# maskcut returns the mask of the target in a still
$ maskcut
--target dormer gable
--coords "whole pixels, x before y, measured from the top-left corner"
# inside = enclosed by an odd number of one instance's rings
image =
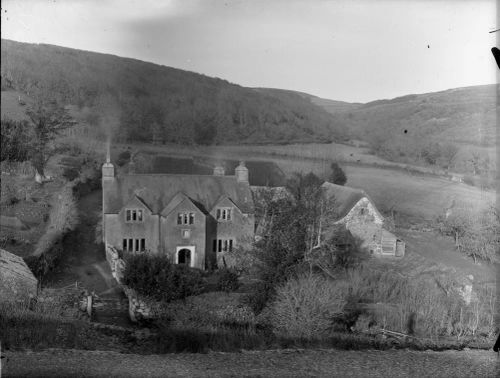
[[[211,209],[210,213],[216,220],[223,221],[228,221],[232,219],[235,211],[241,214],[244,214],[241,210],[231,198],[226,195],[222,195],[216,202],[212,209]]]
[[[119,217],[123,217],[124,221],[128,223],[143,222],[145,217],[143,216],[146,214],[151,215],[152,211],[141,198],[136,195],[133,195],[119,213]]]
[[[200,212],[204,213],[203,209],[202,209],[189,197],[183,193],[179,191],[172,199],[162,211],[161,211],[160,215],[166,218],[169,214],[180,206],[186,207],[186,209],[192,210],[196,210]]]

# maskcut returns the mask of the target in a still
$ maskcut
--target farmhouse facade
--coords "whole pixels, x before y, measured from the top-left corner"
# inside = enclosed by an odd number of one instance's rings
[[[224,254],[238,248],[243,248],[254,239],[254,205],[248,178],[248,170],[243,162],[237,166],[233,175],[225,175],[224,167],[216,166],[212,175],[157,174],[125,174],[115,175],[115,169],[109,158],[102,168],[103,208],[103,241],[106,247],[111,246],[118,250],[137,253],[147,253],[168,255],[172,263],[181,264],[200,269],[210,269],[222,264]]]
[[[393,234],[384,228],[384,218],[368,195],[362,190],[326,182],[322,185],[326,197],[334,201],[336,212],[336,224],[343,224],[350,231],[352,235],[362,240],[362,246],[369,250],[370,253],[376,256],[403,256],[405,252],[405,243],[399,239]]]

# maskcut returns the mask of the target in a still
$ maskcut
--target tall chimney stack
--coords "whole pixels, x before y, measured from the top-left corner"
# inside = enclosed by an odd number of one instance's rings
[[[108,141],[107,145],[106,158],[106,162],[103,164],[102,169],[102,178],[103,180],[108,179],[114,179],[115,172],[114,171],[114,167],[112,163],[111,162],[110,148],[110,144]]]
[[[239,165],[236,167],[235,172],[237,182],[239,182],[248,183],[249,181],[248,177],[249,177],[248,169],[246,167],[244,161],[240,161]]]

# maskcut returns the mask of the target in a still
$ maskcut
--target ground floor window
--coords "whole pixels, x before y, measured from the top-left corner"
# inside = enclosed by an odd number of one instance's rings
[[[214,239],[213,242],[213,252],[232,252],[234,243],[233,239]]]
[[[124,238],[122,242],[122,249],[123,251],[132,252],[141,252],[145,251],[146,247],[145,242],[145,238]]]

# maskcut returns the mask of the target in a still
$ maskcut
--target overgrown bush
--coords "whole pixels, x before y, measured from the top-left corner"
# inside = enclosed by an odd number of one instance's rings
[[[484,336],[490,335],[494,330],[493,316],[494,312],[494,306],[492,292],[485,292],[479,296],[468,305],[463,300],[460,293],[461,286],[453,281],[437,277],[433,281],[425,277],[417,278],[403,277],[394,272],[377,270],[367,266],[363,266],[348,272],[346,279],[347,287],[351,303],[358,303],[365,308],[364,314],[368,313],[376,326],[404,333],[412,333],[418,336],[430,337],[439,336],[455,336],[459,338],[469,335],[474,335],[481,329]]]
[[[0,305],[0,340],[2,340],[2,346],[6,349],[28,348],[51,347],[79,348],[84,347],[85,340],[80,336],[83,326],[82,322],[71,322],[60,316],[61,309],[53,304],[47,305],[43,303],[15,302],[2,302]]]
[[[169,302],[176,299],[182,299],[200,292],[203,283],[201,271],[181,265],[175,265],[170,263],[169,259],[165,256],[142,254],[125,254],[126,268],[124,274],[124,283],[142,295],[150,297],[159,300]]]
[[[275,298],[271,308],[271,320],[273,328],[277,334],[291,337],[316,338],[323,338],[331,328],[335,318],[341,314],[346,303],[347,292],[345,283],[331,280],[320,275],[303,275],[297,278],[288,280],[285,284],[277,288]]]
[[[233,270],[229,269],[221,269],[218,273],[217,286],[218,290],[226,292],[236,291],[239,287],[238,276]]]

